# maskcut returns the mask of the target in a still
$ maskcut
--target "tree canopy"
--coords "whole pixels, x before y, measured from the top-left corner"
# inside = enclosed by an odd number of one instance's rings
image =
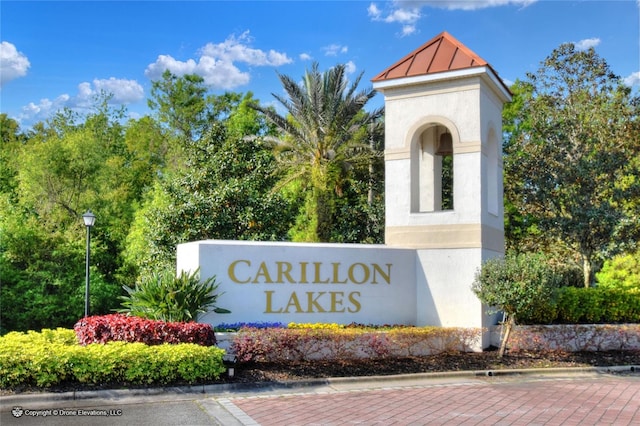
[[[593,49],[578,51],[573,44],[563,44],[546,58],[537,72],[527,74],[527,79],[514,85],[514,103],[505,110],[505,191],[508,216],[507,234],[522,242],[533,232],[539,243],[557,238],[581,257],[585,286],[592,284],[594,270],[606,257],[630,248],[639,237],[640,180],[639,176],[640,136],[638,123],[640,102]]]

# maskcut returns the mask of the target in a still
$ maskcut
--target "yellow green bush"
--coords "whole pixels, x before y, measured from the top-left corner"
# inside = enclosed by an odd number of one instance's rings
[[[635,289],[640,291],[640,248],[634,253],[619,255],[606,261],[601,271],[595,274],[598,283],[598,287],[614,288],[621,289]]]
[[[100,385],[155,384],[167,384],[175,382],[195,383],[195,382],[218,379],[225,370],[223,360],[224,350],[211,346],[207,347],[189,343],[148,346],[142,343],[113,342],[80,346],[76,341],[74,331],[65,329],[45,330],[39,333],[31,331],[25,333],[12,332],[0,337],[0,389],[14,389],[20,387],[48,388],[65,382]]]
[[[345,325],[333,323],[296,323],[292,322],[292,323],[287,324],[287,328],[292,329],[324,329],[335,330],[344,329]]]

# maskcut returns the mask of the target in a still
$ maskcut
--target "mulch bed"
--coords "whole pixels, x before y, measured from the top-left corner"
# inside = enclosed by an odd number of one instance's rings
[[[513,369],[623,366],[640,366],[640,350],[629,351],[579,352],[559,352],[561,351],[507,353],[504,357],[498,358],[496,351],[487,351],[479,353],[445,353],[429,356],[398,358],[340,361],[316,361],[281,363],[257,363],[241,364],[236,368],[234,382],[243,382],[286,381],[316,378],[370,376],[455,371],[473,371]]]

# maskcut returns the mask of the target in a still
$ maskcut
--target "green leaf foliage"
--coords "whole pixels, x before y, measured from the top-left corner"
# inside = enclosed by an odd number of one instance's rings
[[[636,252],[624,255],[619,255],[605,262],[601,271],[596,274],[597,282],[597,286],[603,288],[636,289],[640,290],[640,249]]]
[[[127,240],[126,258],[143,272],[175,264],[175,248],[177,244],[206,239],[257,240],[284,240],[293,218],[292,205],[280,194],[272,190],[277,178],[273,175],[275,164],[272,145],[256,134],[268,131],[257,112],[247,106],[253,102],[250,94],[229,106],[229,119],[210,124],[207,131],[198,140],[190,142],[184,149],[187,159],[184,167],[158,180],[137,213]]]
[[[558,292],[556,301],[557,311],[557,317],[553,322],[562,323],[580,323],[584,324],[603,323],[640,323],[640,289],[636,288],[597,287],[593,288],[586,288],[564,287]]]
[[[582,52],[569,42],[557,48],[543,61],[538,72],[527,74],[527,80],[514,85],[514,103],[505,109],[505,193],[508,216],[507,235],[512,246],[515,240],[517,250],[546,250],[548,245],[561,243],[579,259],[583,267],[583,284],[588,287],[593,281],[593,273],[606,257],[628,249],[640,236],[639,216],[640,196],[640,128],[638,124],[640,100],[610,69],[607,63],[592,48]]]
[[[165,385],[178,382],[194,383],[218,379],[225,370],[223,362],[224,350],[211,346],[207,347],[189,343],[149,346],[142,343],[110,342],[106,344],[93,344],[81,347],[76,341],[73,330],[63,329],[45,330],[41,333],[31,332],[26,333],[12,332],[0,337],[0,389],[28,388],[32,387],[44,389],[66,383],[90,384],[103,386],[144,385]]]
[[[118,312],[127,313],[132,315],[150,319],[172,322],[181,322],[196,321],[199,314],[212,310],[218,313],[230,312],[216,306],[217,299],[220,295],[217,291],[219,284],[215,282],[215,277],[211,277],[201,282],[199,276],[199,269],[190,273],[183,271],[176,277],[172,270],[165,270],[160,272],[155,272],[143,277],[141,281],[133,287],[123,286],[128,294],[121,297],[124,308],[118,310]]]
[[[478,273],[472,286],[472,290],[481,301],[489,307],[490,312],[497,312],[502,311],[515,320],[522,317],[531,318],[538,316],[544,316],[553,319],[554,315],[553,309],[554,293],[561,283],[561,277],[549,264],[546,258],[539,254],[509,254],[504,258],[497,258],[485,262]]]
[[[117,307],[123,278],[122,260],[120,256],[137,201],[148,181],[137,179],[133,164],[138,169],[145,169],[133,157],[125,142],[121,111],[110,109],[107,96],[96,100],[96,111],[81,117],[69,111],[62,111],[45,124],[36,125],[33,131],[19,138],[21,143],[11,145],[11,166],[15,173],[10,184],[0,188],[0,277],[2,297],[2,331],[37,329],[58,326],[72,326],[83,313],[86,229],[80,216],[89,208],[97,215],[97,221],[91,232],[91,313],[106,313]]]

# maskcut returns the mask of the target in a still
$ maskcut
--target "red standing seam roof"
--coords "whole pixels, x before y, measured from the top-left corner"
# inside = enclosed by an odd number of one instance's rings
[[[497,77],[495,72],[488,63],[448,33],[444,31],[373,78],[371,82],[377,82],[399,78],[418,76],[477,67],[488,66]],[[503,85],[505,84],[498,78]]]

